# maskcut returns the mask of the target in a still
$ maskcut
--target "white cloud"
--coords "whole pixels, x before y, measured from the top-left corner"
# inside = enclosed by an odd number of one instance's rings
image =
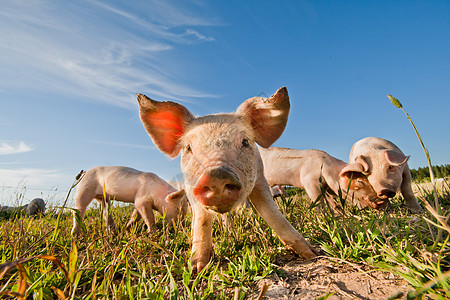
[[[136,92],[151,91],[153,95],[162,96],[167,99],[182,100],[189,98],[214,96],[194,89],[182,83],[178,78],[185,76],[184,72],[174,60],[181,56],[176,54],[180,47],[197,42],[209,42],[215,39],[190,28],[194,26],[215,26],[217,22],[207,17],[197,16],[189,6],[183,4],[181,8],[174,3],[163,1],[135,1],[112,4],[100,1],[92,2],[52,3],[44,1],[33,1],[7,0],[0,12],[0,35],[2,39],[0,46],[0,76],[4,79],[0,85],[0,90],[28,89],[62,94],[85,99],[93,99],[119,106],[134,108],[136,104],[135,97]]]
[[[59,170],[51,169],[23,168],[18,169],[0,169],[0,188],[1,194],[0,200],[13,199],[18,196],[16,191],[24,190],[20,193],[26,192],[28,197],[36,197],[43,193],[48,193],[61,189],[64,193],[70,186],[70,182],[74,180]]]
[[[39,185],[46,181],[50,180],[55,180],[61,177],[61,172],[57,170],[40,169],[28,168],[23,168],[19,169],[0,169],[0,184],[4,186],[15,186],[22,182],[34,186]]]
[[[155,146],[151,146],[135,144],[119,143],[115,142],[101,141],[91,141],[91,142],[99,144],[109,145],[123,147],[135,148],[144,149],[154,150],[158,150]]]
[[[13,145],[4,142],[0,143],[0,155],[5,155],[12,154],[23,153],[28,152],[34,150],[31,146],[27,145],[25,142],[21,141],[18,145]]]
[[[24,168],[18,169],[0,169],[0,205],[16,205],[17,200],[26,203],[37,197],[43,197],[47,204],[58,205],[62,205],[68,190],[75,179],[73,174],[69,175],[65,174],[60,170],[54,169]],[[72,206],[73,202],[71,201],[69,202]]]
[[[186,35],[194,36],[199,39],[198,40],[209,41],[213,41],[216,40],[212,37],[209,37],[199,33],[199,32],[196,31],[191,29],[187,29],[186,31]]]

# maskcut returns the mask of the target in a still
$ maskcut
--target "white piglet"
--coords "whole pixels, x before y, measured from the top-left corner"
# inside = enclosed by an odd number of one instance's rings
[[[330,155],[323,151],[313,149],[307,150],[302,150],[274,147],[267,149],[260,149],[261,156],[263,160],[265,177],[270,185],[276,185],[281,184],[290,185],[304,189],[313,202],[322,196],[334,211],[338,209],[333,198],[338,195],[340,189],[344,197],[350,200],[358,201],[350,203],[363,207],[369,206],[377,209],[385,207],[386,203],[383,199],[379,199],[366,177],[362,174],[363,168],[361,164],[357,163],[349,164]]]
[[[142,217],[149,231],[155,230],[155,223],[154,210],[165,216],[166,221],[171,224],[173,219],[175,222],[179,216],[183,217],[187,208],[187,202],[184,190],[177,191],[177,190],[155,174],[143,172],[131,168],[119,166],[98,166],[90,169],[83,174],[78,185],[75,200],[75,208],[80,211],[81,220],[83,219],[87,208],[91,201],[95,199],[100,202],[104,201],[108,203],[110,200],[133,203],[136,209],[131,218],[127,226],[128,227],[135,221],[138,216]],[[114,221],[107,211],[106,206],[103,206],[103,216],[111,228],[115,229]],[[72,235],[79,234],[80,229],[76,219],[76,214],[74,211],[73,216],[73,224]],[[105,193],[106,199],[103,198]]]
[[[405,156],[401,150],[394,144],[387,140],[375,137],[367,137],[356,142],[353,146],[350,153],[349,160],[352,163],[360,163],[363,167],[369,181],[374,188],[379,198],[386,199],[393,198],[399,190],[401,191],[406,203],[408,209],[413,212],[418,212],[423,210],[415,197],[411,187],[411,173],[407,163],[409,156]]]
[[[287,88],[281,88],[270,98],[256,97],[250,98],[241,104],[235,113],[225,113],[194,117],[183,105],[169,101],[155,101],[141,94],[137,96],[140,108],[140,116],[144,126],[155,144],[161,151],[171,157],[175,157],[181,152],[180,162],[186,191],[193,213],[192,263],[199,272],[209,262],[212,251],[212,229],[213,213],[227,213],[242,204],[249,198],[257,210],[278,235],[283,242],[305,258],[316,257],[310,245],[303,237],[285,218],[277,208],[270,193],[270,189],[264,177],[262,161],[256,143],[263,147],[268,147],[279,138],[285,128],[290,107]]]

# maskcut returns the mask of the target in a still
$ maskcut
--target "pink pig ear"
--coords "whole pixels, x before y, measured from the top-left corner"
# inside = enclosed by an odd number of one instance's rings
[[[364,168],[360,163],[354,163],[346,165],[342,170],[341,169],[340,175],[344,180],[344,186],[345,190],[349,189],[353,189],[356,178],[363,176]]]
[[[361,165],[363,169],[362,172],[364,175],[368,175],[370,170],[369,163],[368,165],[367,157],[361,155],[357,157],[356,156],[355,162],[360,164]]]
[[[174,192],[166,196],[166,201],[170,202],[177,205],[179,204],[185,194],[185,190],[183,189],[180,190],[175,192]]]
[[[184,131],[187,124],[194,119],[193,115],[182,105],[169,101],[160,102],[153,100],[142,94],[138,94],[137,97],[139,105],[140,117],[143,125],[157,147],[164,153],[172,158],[178,155],[180,150],[178,142]]]
[[[256,139],[255,140],[261,147],[266,148],[270,146],[280,137],[284,130],[287,122],[290,108],[289,96],[286,87],[282,87],[273,95],[269,98],[255,97],[248,99],[237,108],[237,114],[249,121],[254,130]]]
[[[411,156],[405,156],[403,153],[395,151],[387,151],[386,149],[385,154],[386,158],[390,165],[399,166],[405,164],[409,158]]]
[[[341,170],[340,175],[342,177],[346,177],[350,178],[354,173],[358,173],[363,174],[364,172],[364,168],[362,164],[358,163],[351,163],[353,164],[348,164]],[[354,175],[353,177],[355,177]]]

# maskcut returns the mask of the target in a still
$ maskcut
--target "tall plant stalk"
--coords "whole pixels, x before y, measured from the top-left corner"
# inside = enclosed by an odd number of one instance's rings
[[[398,99],[390,95],[387,95],[393,105],[402,110],[405,114],[412,125],[422,147],[426,156],[429,168],[435,203],[434,209],[425,199],[424,203],[429,212],[433,215],[446,231],[450,233],[450,227],[447,223],[448,219],[441,216],[441,209],[439,201],[436,187],[434,174],[432,168],[431,159],[428,151],[425,146],[419,133],[412,119],[408,113],[404,110],[402,105]],[[443,230],[439,229],[438,234],[436,241],[437,243],[442,237],[442,231]]]
[[[434,173],[432,169],[431,159],[428,151],[425,146],[419,133],[412,119],[408,113],[404,110],[402,105],[398,99],[393,97],[392,95],[387,95],[393,105],[402,110],[412,125],[421,145],[426,156],[429,168],[430,176],[433,190],[434,194],[435,204],[435,209],[439,214],[440,212],[440,207],[436,189]]]

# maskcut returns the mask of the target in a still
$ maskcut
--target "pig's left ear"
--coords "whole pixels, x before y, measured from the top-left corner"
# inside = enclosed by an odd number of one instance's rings
[[[410,156],[406,156],[402,153],[395,151],[389,151],[385,150],[385,155],[387,160],[391,165],[398,166],[405,164],[408,160]]]
[[[353,178],[356,176],[354,176],[355,174],[353,173],[357,173],[357,175],[363,174],[364,172],[364,166],[359,163],[351,163],[353,164],[348,164],[341,170],[340,175],[341,177],[345,177],[350,178],[353,174]]]
[[[289,96],[286,87],[282,87],[273,95],[269,98],[255,97],[248,99],[239,106],[236,112],[240,116],[249,121],[255,132],[255,140],[261,147],[266,148],[270,146],[280,137],[284,130],[287,122],[290,108]]]
[[[349,185],[355,182],[353,181],[358,177],[359,177],[363,176],[363,172],[364,170],[363,166],[359,163],[354,163],[346,165],[341,171],[339,176],[343,177],[345,186],[342,188],[348,189],[348,188],[352,189],[353,188]],[[352,180],[352,182],[349,181]]]
[[[179,205],[180,202],[185,195],[185,191],[186,190],[182,189],[181,190],[174,192],[166,196],[166,201],[169,202],[170,202],[176,205]]]
[[[179,143],[180,137],[183,135],[186,125],[194,119],[194,116],[182,105],[174,102],[168,101],[161,102],[153,100],[142,94],[138,94],[137,97],[139,105],[140,117],[143,125],[157,147],[164,153],[173,158],[173,157],[177,156],[180,150]]]

